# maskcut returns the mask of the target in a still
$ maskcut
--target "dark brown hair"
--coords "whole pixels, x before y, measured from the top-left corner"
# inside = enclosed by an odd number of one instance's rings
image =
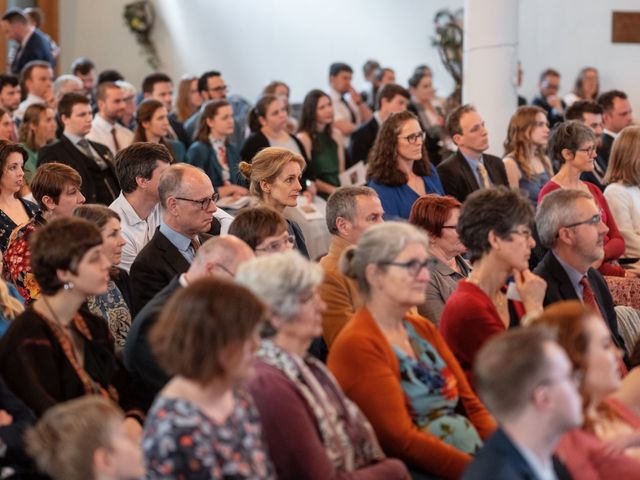
[[[197,129],[193,139],[205,142],[209,142],[209,136],[211,132],[206,120],[214,118],[222,107],[230,106],[230,103],[226,100],[220,99],[206,102],[206,104],[202,107]]]
[[[283,215],[269,207],[255,207],[245,209],[238,213],[235,217],[229,228],[228,234],[236,236],[246,243],[254,250],[268,237],[287,231],[287,222]]]
[[[61,163],[52,162],[41,165],[36,170],[30,184],[30,187],[34,198],[43,212],[48,210],[42,200],[44,196],[48,196],[57,204],[62,193],[65,187],[70,184],[80,189],[82,181],[80,174],[73,168]]]

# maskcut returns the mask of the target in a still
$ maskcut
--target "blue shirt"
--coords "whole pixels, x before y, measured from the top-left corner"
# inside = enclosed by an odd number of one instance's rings
[[[159,229],[162,234],[178,249],[183,256],[190,264],[194,262],[195,252],[191,246],[191,239],[188,237],[172,229],[162,221],[161,221]]]
[[[401,219],[408,219],[413,205],[420,196],[406,184],[398,186],[389,186],[380,184],[370,179],[368,186],[374,189],[378,194],[384,210],[386,220]],[[432,166],[432,172],[430,176],[422,176],[427,194],[432,193],[444,195],[444,191],[436,169]]]
[[[481,164],[485,167],[482,155],[481,155],[479,160],[469,157],[465,155],[460,151],[461,154],[465,159],[469,165],[473,173],[478,185],[482,188],[484,184],[478,170],[479,165]],[[492,184],[493,183],[488,172],[487,173]]]

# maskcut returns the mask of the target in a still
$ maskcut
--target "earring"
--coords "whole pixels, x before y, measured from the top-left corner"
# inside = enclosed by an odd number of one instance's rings
[[[74,286],[73,282],[69,281],[70,282],[65,282],[63,286],[64,290],[70,291],[71,290],[75,287]]]

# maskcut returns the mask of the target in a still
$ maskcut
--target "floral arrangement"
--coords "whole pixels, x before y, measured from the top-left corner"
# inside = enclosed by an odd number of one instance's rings
[[[435,30],[435,35],[431,37],[432,45],[437,48],[440,57],[446,69],[452,76],[456,84],[456,88],[448,100],[451,103],[455,103],[460,104],[462,93],[463,42],[463,9],[453,12],[447,9],[444,9],[437,12],[434,18]]]
[[[157,51],[151,37],[152,32],[155,20],[155,12],[153,6],[149,0],[140,0],[125,5],[123,13],[123,17],[126,25],[131,32],[135,36],[138,43],[142,48],[147,58],[147,62],[154,71],[158,68],[160,61]]]

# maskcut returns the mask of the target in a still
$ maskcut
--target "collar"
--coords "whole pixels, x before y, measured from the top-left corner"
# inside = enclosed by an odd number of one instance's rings
[[[378,124],[379,127],[383,122],[381,121],[380,114],[379,110],[375,110],[377,111],[373,112],[373,116],[377,122]]]
[[[174,230],[165,223],[164,220],[161,220],[159,230],[178,250],[182,252],[186,251],[189,247],[191,243],[191,238],[186,236],[181,233]]]
[[[553,249],[551,251],[554,256],[558,262],[566,272],[576,292],[580,292],[579,286],[581,279],[587,275],[587,272],[583,273],[580,272],[573,267],[568,264],[564,261],[557,255]]]
[[[483,156],[481,153],[479,161],[478,159],[476,159],[472,158],[466,155],[460,150],[459,151],[460,153],[474,171],[477,169],[478,165],[481,164],[484,166]]]
[[[100,115],[98,112],[94,117],[92,126],[106,131],[111,132],[111,130],[115,128],[117,129],[119,124],[115,123],[111,123]]]
[[[529,449],[520,445],[518,445],[512,441],[514,447],[523,457],[535,474],[537,479],[542,480],[557,480],[553,466],[553,462],[550,457],[546,463],[542,463],[534,453]]]
[[[35,27],[31,27],[29,32],[28,33],[23,39],[21,43],[21,48],[24,48],[31,37],[35,31]]]
[[[615,139],[616,139],[619,134],[620,133],[615,133],[605,128],[604,130],[603,128],[603,134],[609,135],[610,136]]]
[[[86,137],[82,137],[65,131],[63,133],[71,142],[74,146],[76,146],[78,142],[84,139]]]
[[[222,138],[216,138],[210,137],[210,142],[212,146],[216,149],[221,147],[226,146],[226,139]]]
[[[148,218],[153,216],[155,211],[159,208],[159,204],[156,205],[149,215],[147,219],[143,219],[137,214],[135,210],[130,203],[123,192],[121,190],[120,194],[113,203],[119,207],[123,216],[127,224],[133,226],[147,221]]]
[[[46,105],[47,103],[45,99],[34,94],[30,93],[29,93],[23,102],[24,103],[26,103],[30,105],[34,103],[42,103]]]
[[[434,256],[431,257],[437,260],[433,269],[442,275],[446,276],[461,275],[461,274],[457,272],[452,269],[446,264],[439,259]],[[455,259],[458,266],[462,267],[461,262],[464,266],[468,266],[465,260],[461,256],[456,256]],[[463,272],[462,276],[467,277]]]

